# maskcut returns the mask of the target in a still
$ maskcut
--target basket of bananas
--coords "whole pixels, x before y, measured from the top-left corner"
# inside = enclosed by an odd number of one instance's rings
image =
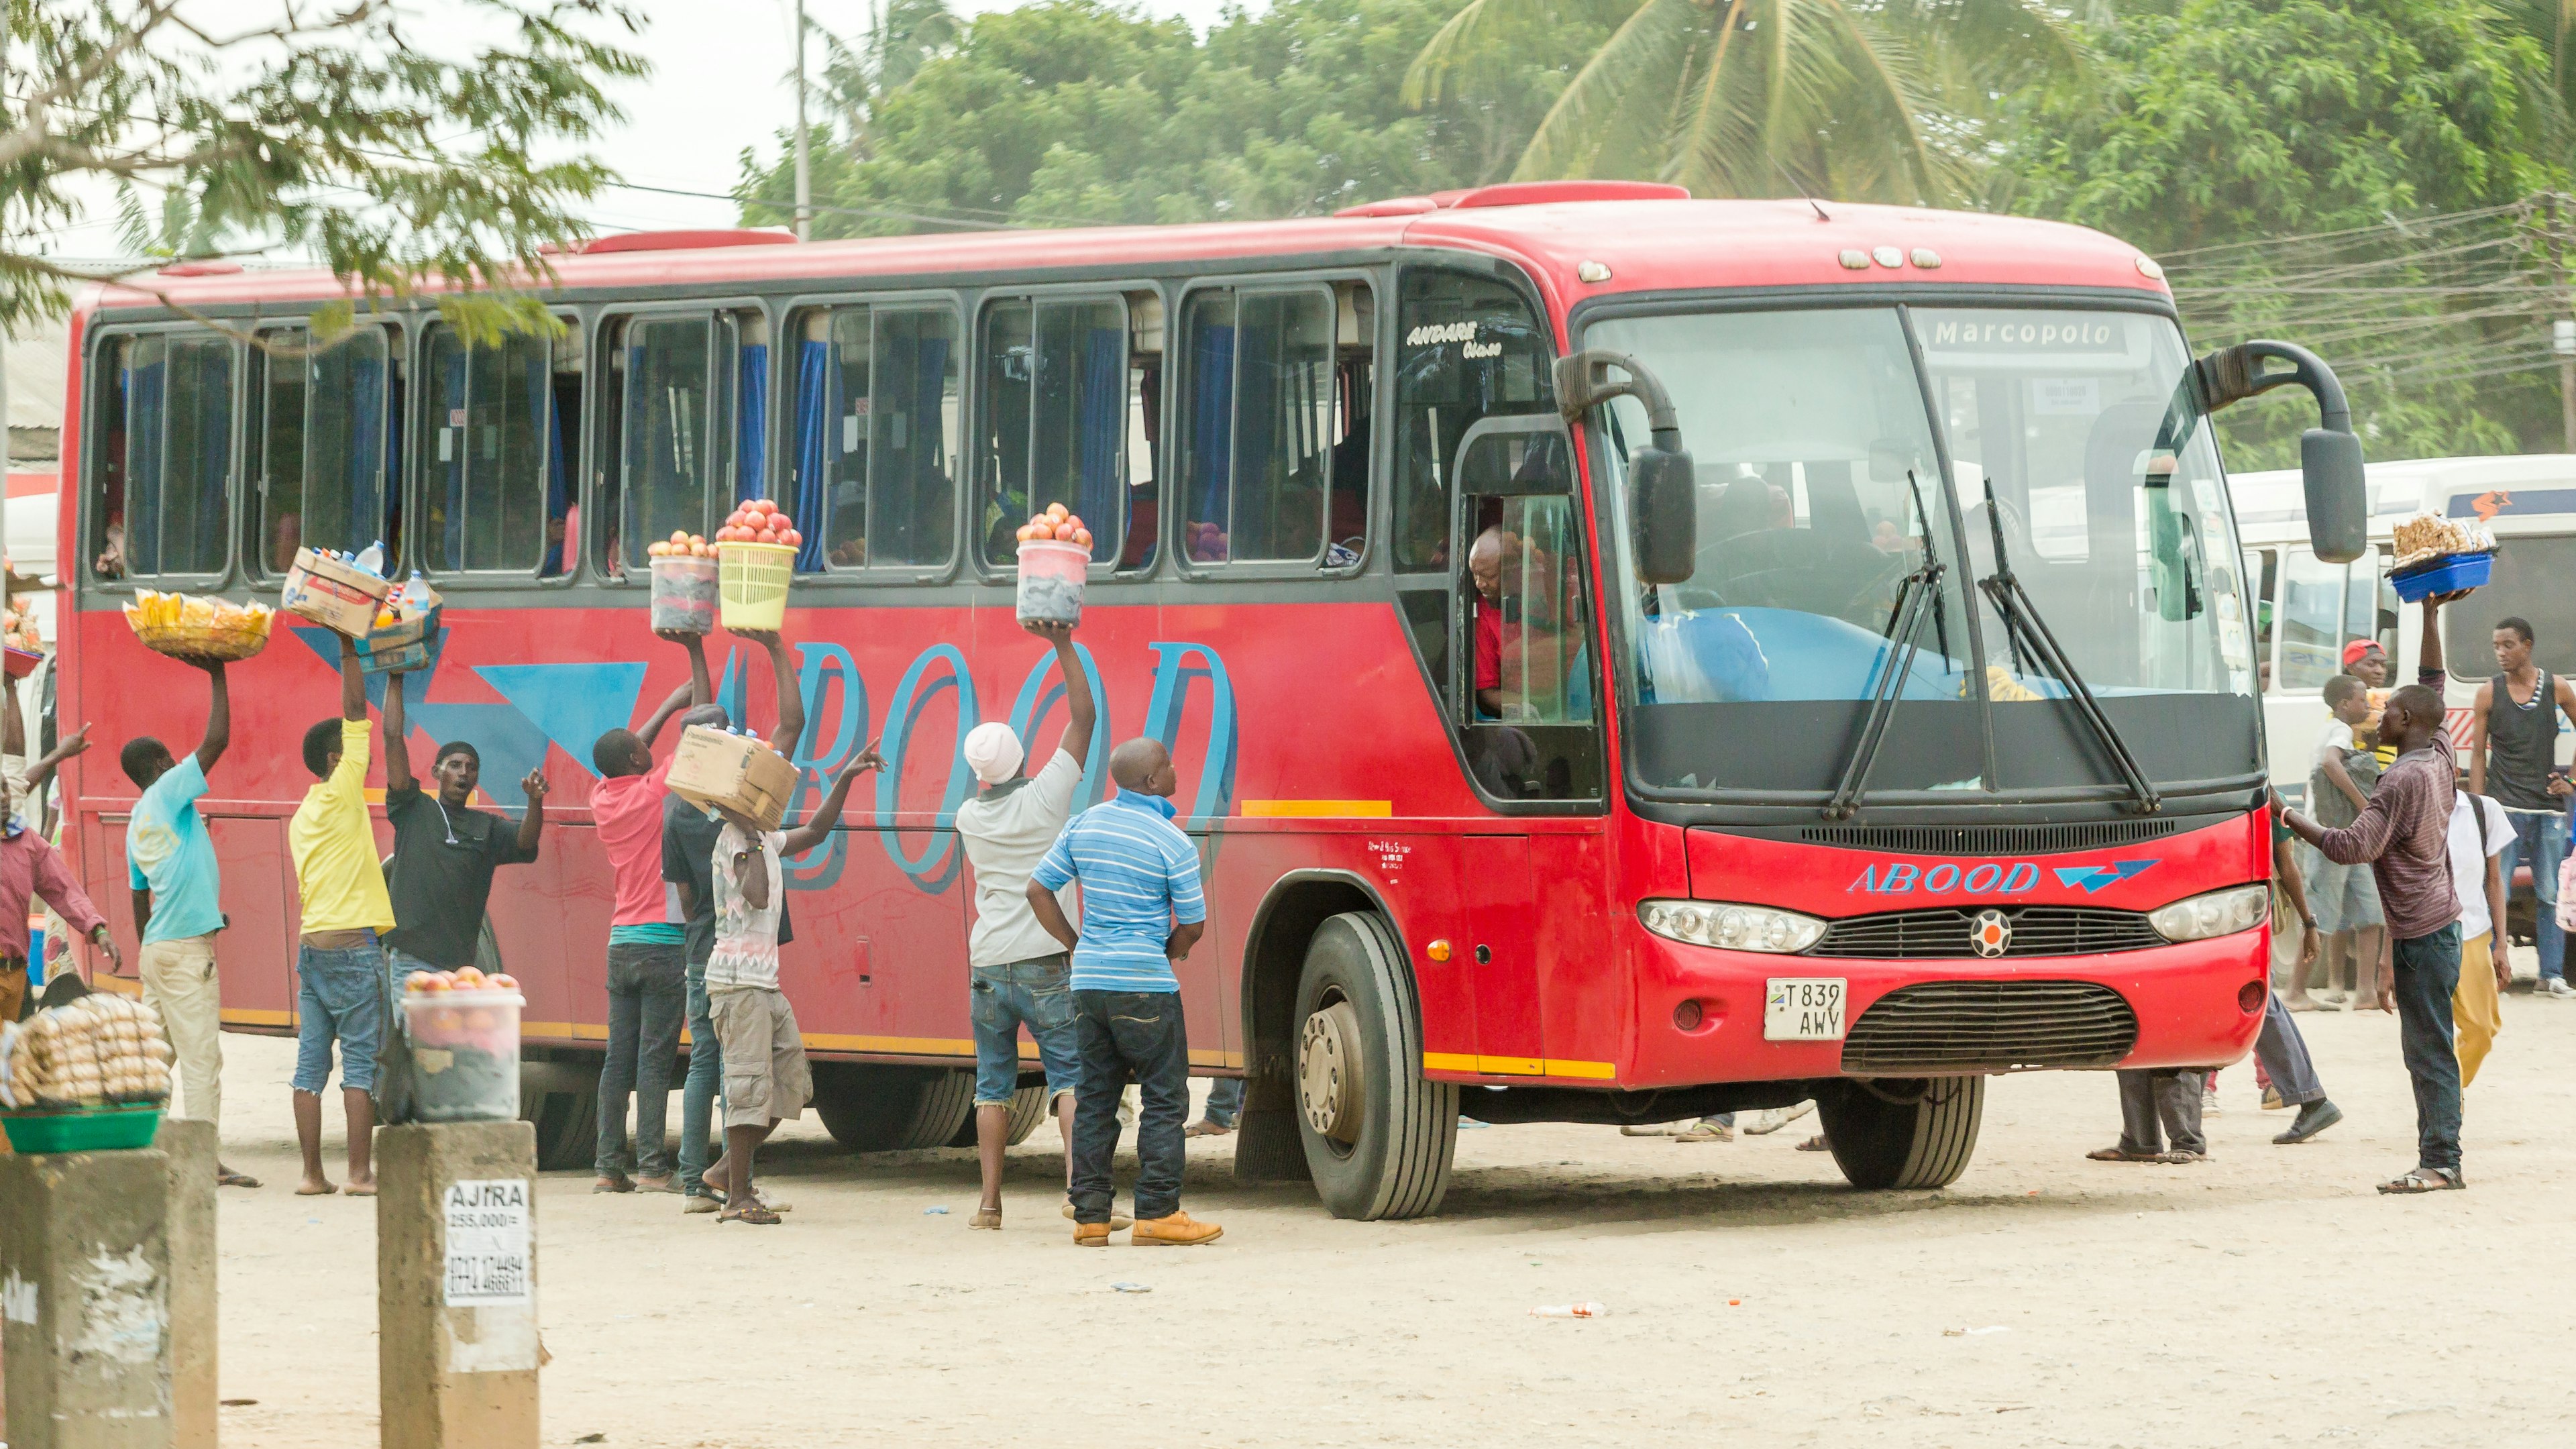
[[[259,654],[268,644],[274,611],[262,604],[238,604],[219,598],[159,592],[146,589],[123,609],[128,623],[142,643],[154,651],[183,660],[240,661]]]

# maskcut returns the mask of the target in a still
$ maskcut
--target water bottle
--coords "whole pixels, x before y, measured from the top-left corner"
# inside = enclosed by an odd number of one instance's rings
[[[374,576],[383,577],[384,559],[384,544],[380,538],[360,551],[353,564],[356,568]]]
[[[401,592],[400,600],[407,609],[417,611],[425,609],[429,602],[430,590],[419,570],[413,569]]]

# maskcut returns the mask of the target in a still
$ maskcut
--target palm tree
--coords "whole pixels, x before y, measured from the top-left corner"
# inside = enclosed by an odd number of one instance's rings
[[[1499,54],[1545,41],[1559,22],[1576,16],[1617,27],[1560,94],[1518,160],[1516,180],[1590,176],[1668,180],[1707,196],[1813,195],[1912,203],[1950,202],[1966,194],[1978,164],[1981,122],[1994,99],[2016,84],[2073,76],[2082,58],[2081,43],[2068,15],[2038,0],[1472,0],[1427,44],[1407,75],[1405,99],[1418,107],[1451,92],[1473,96]]]

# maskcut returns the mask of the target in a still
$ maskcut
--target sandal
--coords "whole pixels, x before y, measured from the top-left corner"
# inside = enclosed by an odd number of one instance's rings
[[[1795,1145],[1795,1150],[1805,1152],[1825,1152],[1831,1150],[1827,1134],[1821,1132]]]
[[[248,1189],[257,1189],[262,1185],[259,1179],[238,1171],[229,1169],[221,1169],[218,1178],[218,1186]]]
[[[988,1209],[978,1208],[972,1216],[968,1225],[971,1230],[999,1230],[1002,1225],[1002,1212],[998,1209]]]
[[[2134,1152],[2116,1145],[2086,1153],[2087,1160],[2107,1162],[2138,1163],[2160,1163],[2168,1160],[2168,1155],[2162,1152]]]
[[[2456,1170],[2418,1167],[2398,1178],[2378,1185],[2378,1192],[2384,1195],[2403,1195],[2465,1189],[2465,1178]]]
[[[717,1219],[718,1223],[741,1221],[756,1225],[778,1225],[782,1220],[777,1213],[762,1205],[756,1199],[749,1205],[740,1209],[727,1208],[719,1212]]]

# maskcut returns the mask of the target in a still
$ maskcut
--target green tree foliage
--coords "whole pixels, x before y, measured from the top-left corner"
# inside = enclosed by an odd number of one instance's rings
[[[1446,94],[1495,95],[1509,79],[1492,74],[1496,57],[1564,43],[1572,26],[1614,25],[1537,127],[1514,170],[1517,177],[1618,176],[1679,182],[1699,195],[1736,197],[1814,194],[1857,200],[1948,203],[1970,193],[1994,96],[2035,81],[2074,76],[2082,54],[2075,31],[2058,9],[2034,0],[1470,0],[1421,53],[1408,79],[1408,97],[1420,102]]]
[[[1404,71],[1453,10],[1455,0],[1283,0],[1257,16],[1232,11],[1201,40],[1183,23],[1092,0],[1050,0],[974,18],[951,49],[921,61],[907,82],[870,91],[813,158],[816,236],[879,234],[946,226],[1177,222],[1316,214],[1370,199],[1502,179],[1575,65],[1607,29],[1572,27],[1564,44],[1498,65],[1496,99],[1455,98],[1416,110],[1401,97]],[[783,144],[764,157],[746,154],[742,196],[746,224],[783,224],[793,207],[792,169]]]
[[[309,252],[367,302],[406,296],[426,283],[485,289],[472,299],[444,293],[441,308],[470,333],[550,325],[525,285],[543,271],[543,248],[587,234],[574,209],[609,179],[602,166],[573,150],[618,116],[602,87],[644,74],[644,62],[612,41],[640,23],[612,0],[453,0],[429,28],[419,10],[382,0],[273,0],[225,9],[176,0],[5,0],[7,78],[0,121],[0,326],[61,309],[69,286],[119,276],[119,270],[64,265],[40,249],[41,232],[71,220],[103,191],[121,196],[128,234],[189,255],[282,248]],[[149,292],[149,277],[126,274],[127,284]]]
[[[2096,63],[2083,86],[2033,87],[2013,97],[1991,198],[2004,208],[2096,226],[2165,258],[2196,341],[2211,346],[2269,334],[2317,347],[2344,377],[2374,457],[2501,451],[2536,428],[2540,380],[2496,377],[2548,301],[2531,269],[2520,201],[2568,177],[2547,49],[2512,16],[2456,0],[2187,0],[2175,7],[2134,11],[2100,28]],[[2238,467],[2293,463],[2298,428],[2314,424],[2305,400],[2288,389],[2222,418]],[[2483,224],[2476,231],[2409,229],[2406,219],[2449,215]]]

